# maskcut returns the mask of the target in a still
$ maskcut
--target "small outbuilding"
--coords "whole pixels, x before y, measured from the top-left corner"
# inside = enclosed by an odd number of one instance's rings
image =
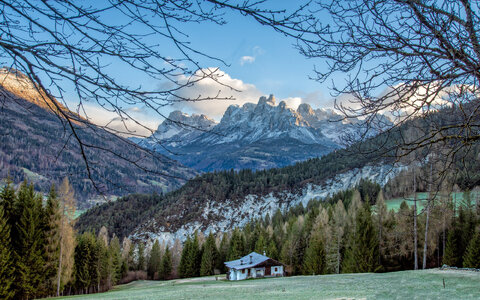
[[[225,262],[226,267],[228,268],[227,277],[228,280],[242,280],[250,278],[275,277],[284,277],[284,264],[281,263],[264,255],[259,254],[255,252],[253,252],[237,260]]]

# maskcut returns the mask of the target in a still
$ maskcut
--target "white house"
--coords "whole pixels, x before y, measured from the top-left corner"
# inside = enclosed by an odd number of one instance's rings
[[[226,262],[224,263],[228,269],[227,276],[227,280],[243,280],[249,278],[274,277],[280,277],[284,276],[284,264],[283,264],[264,255],[259,254],[255,252],[253,252],[237,260]]]

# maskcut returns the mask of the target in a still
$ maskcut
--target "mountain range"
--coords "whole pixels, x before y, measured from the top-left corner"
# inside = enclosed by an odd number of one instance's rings
[[[24,75],[14,70],[0,69],[0,179],[10,177],[15,184],[25,180],[33,182],[37,190],[47,192],[52,183],[59,183],[64,177],[68,177],[73,188],[80,207],[88,207],[98,202],[135,192],[151,193],[156,191],[160,193],[170,191],[179,187],[189,178],[194,177],[197,172],[177,162],[158,153],[153,155],[130,141],[98,127],[70,111],[55,99],[50,99]],[[68,115],[75,131],[84,148],[83,153],[66,120],[59,110]],[[86,163],[88,163],[91,173],[89,178]]]
[[[301,104],[296,110],[288,107],[283,100],[277,106],[275,96],[261,97],[257,104],[247,103],[242,106],[234,105],[229,106],[219,123],[204,115],[194,114],[190,115],[174,110],[150,137],[143,139],[132,139],[141,146],[161,153],[199,171],[252,169],[253,170],[285,166],[314,157],[319,157],[344,146],[342,138],[346,136],[357,135],[367,135],[372,136],[383,130],[370,128],[363,121],[356,119],[346,119],[331,109],[314,109],[307,103]],[[391,126],[391,122],[385,117],[385,127]]]
[[[101,226],[106,226],[109,232],[121,237],[129,237],[134,240],[140,240],[150,243],[156,240],[170,244],[177,239],[184,240],[196,231],[206,234],[229,231],[236,227],[241,227],[251,220],[260,217],[272,216],[279,210],[283,212],[300,204],[307,206],[310,200],[320,200],[339,192],[355,187],[364,178],[383,186],[407,167],[401,164],[396,164],[393,158],[378,158],[375,154],[365,155],[354,152],[355,148],[338,150],[318,158],[314,158],[285,167],[253,171],[248,169],[219,171],[204,173],[190,180],[179,189],[164,195],[129,195],[112,202],[93,208],[85,213],[78,219],[77,225],[78,231],[99,231]],[[376,140],[369,145],[375,147]]]

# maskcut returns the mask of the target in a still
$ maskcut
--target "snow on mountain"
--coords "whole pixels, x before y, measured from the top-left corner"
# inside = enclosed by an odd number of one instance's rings
[[[268,139],[287,138],[291,138],[306,144],[316,144],[329,142],[318,129],[311,126],[302,117],[298,112],[286,106],[286,103],[283,101],[276,105],[275,97],[271,94],[269,98],[261,97],[256,105],[251,103],[247,103],[241,107],[233,105],[228,108],[219,124],[215,128],[212,132],[219,134],[203,134],[201,142],[205,144],[217,144],[237,142],[238,143],[249,144]]]
[[[279,208],[283,212],[301,203],[306,206],[311,199],[322,199],[337,192],[351,188],[358,184],[362,178],[371,180],[383,186],[392,178],[406,168],[404,165],[369,165],[342,173],[328,179],[321,185],[308,184],[305,188],[297,193],[286,192],[272,193],[265,196],[248,195],[242,200],[230,200],[220,203],[213,199],[198,204],[197,210],[203,213],[192,221],[188,214],[169,215],[169,219],[180,221],[185,220],[180,228],[171,231],[163,224],[157,224],[154,219],[149,220],[142,224],[131,234],[130,238],[150,243],[156,240],[171,244],[177,239],[183,241],[197,231],[205,234],[228,231],[237,226],[241,227],[247,224],[251,219],[264,217],[268,214],[272,217]]]
[[[171,112],[167,119],[159,125],[157,129],[153,135],[145,139],[141,139],[133,140],[142,146],[151,149],[156,150],[161,147],[168,147],[173,148],[180,147],[189,143],[194,140],[203,133],[212,129],[216,125],[215,121],[202,114],[201,115],[195,114],[189,115],[178,110]]]
[[[218,124],[204,115],[195,115],[190,116],[179,111],[172,112],[167,120],[163,122],[152,136],[141,140],[135,139],[134,141],[145,147],[166,154],[188,166],[199,170],[206,171],[221,169],[241,169],[245,168],[260,169],[286,166],[309,158],[321,156],[342,147],[342,136],[362,134],[362,121],[355,119],[344,120],[341,115],[330,109],[314,109],[308,104],[301,104],[297,110],[289,108],[283,100],[277,105],[274,95],[267,97],[261,96],[257,104],[247,103],[242,106],[234,105],[229,106]],[[372,135],[379,132],[373,130]]]

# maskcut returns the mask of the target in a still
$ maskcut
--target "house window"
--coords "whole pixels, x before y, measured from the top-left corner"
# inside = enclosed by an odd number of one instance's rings
[[[246,273],[245,272],[245,269],[242,269],[242,274]]]
[[[277,268],[275,266],[274,271],[275,272],[277,272]]]

